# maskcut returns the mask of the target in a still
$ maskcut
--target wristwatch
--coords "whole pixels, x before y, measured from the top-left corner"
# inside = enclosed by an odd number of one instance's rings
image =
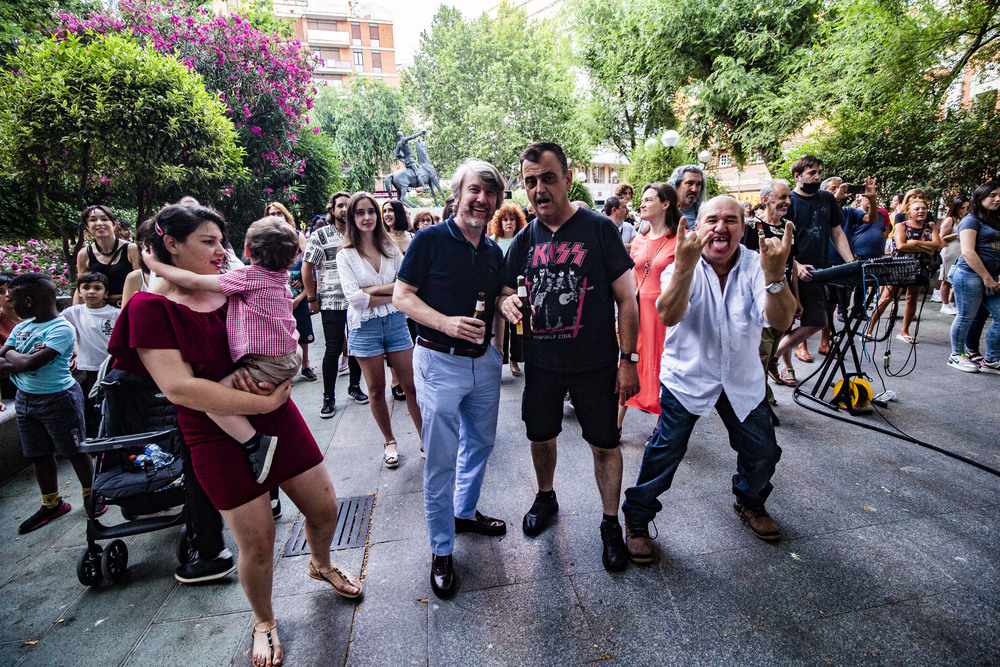
[[[629,361],[633,363],[638,363],[639,359],[639,354],[636,352],[620,352],[620,360],[625,361]]]
[[[766,291],[771,294],[778,294],[788,285],[787,278],[783,277],[781,281],[777,282],[770,283],[765,286]]]

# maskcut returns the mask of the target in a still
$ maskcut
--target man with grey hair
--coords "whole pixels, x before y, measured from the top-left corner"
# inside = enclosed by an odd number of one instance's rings
[[[791,191],[788,181],[781,179],[773,179],[763,185],[760,192],[761,202],[764,207],[757,215],[747,221],[742,244],[751,250],[759,251],[761,238],[783,238],[787,223],[792,222],[784,217],[789,209],[791,198]],[[767,384],[767,374],[780,384],[784,384],[779,373],[777,360],[775,353],[785,331],[767,325],[762,330],[759,352],[761,361],[766,371],[765,380],[766,396],[769,406],[776,403],[771,387]],[[793,258],[790,254],[786,262],[785,277],[798,306],[798,287]],[[776,427],[780,423],[772,408],[772,421]]]
[[[661,273],[661,294],[656,303],[659,318],[667,328],[661,364],[660,420],[645,450],[636,485],[626,490],[622,510],[626,523],[628,553],[636,563],[652,563],[657,556],[647,526],[663,506],[657,498],[668,489],[685,452],[696,420],[716,410],[728,430],[730,446],[737,452],[736,473],[731,480],[735,511],[757,537],[766,540],[779,540],[780,530],[763,506],[773,487],[770,481],[781,453],[764,396],[763,368],[747,351],[759,345],[761,328],[770,325],[784,331],[792,324],[796,301],[788,289],[785,271],[792,244],[793,226],[787,222],[783,239],[759,237],[760,254],[742,247],[743,209],[733,197],[717,196],[701,207],[696,230],[690,233],[684,219],[678,228],[674,262]]]
[[[393,305],[417,323],[417,338],[413,361],[416,396],[423,419],[422,436],[426,457],[423,480],[425,511],[432,553],[431,588],[439,598],[451,598],[457,586],[452,559],[455,533],[467,532],[500,536],[507,531],[505,522],[482,515],[477,508],[486,463],[495,443],[503,355],[490,339],[499,332],[493,324],[496,300],[502,289],[501,270],[504,256],[498,245],[485,234],[486,227],[503,201],[504,181],[496,167],[481,160],[469,159],[456,170],[450,188],[455,197],[455,214],[443,223],[426,228],[413,237],[398,274],[393,296]]]
[[[705,175],[703,170],[695,165],[683,165],[674,169],[667,183],[676,189],[678,196],[678,210],[687,218],[689,227],[694,227],[699,208],[705,201]]]

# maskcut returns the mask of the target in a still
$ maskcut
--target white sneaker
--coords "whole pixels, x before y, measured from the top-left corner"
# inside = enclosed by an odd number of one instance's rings
[[[979,366],[971,361],[963,355],[959,355],[951,354],[947,361],[948,366],[964,372],[975,373],[980,371]]]
[[[939,303],[942,301],[941,296],[940,289],[935,289],[932,294],[930,299],[932,302]]]
[[[953,304],[943,304],[941,307],[940,312],[944,314],[953,315],[957,315],[957,307]]]
[[[980,371],[988,373],[1000,373],[1000,360],[991,362],[983,360],[979,367]]]

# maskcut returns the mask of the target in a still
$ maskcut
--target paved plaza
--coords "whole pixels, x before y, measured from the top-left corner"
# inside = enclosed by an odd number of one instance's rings
[[[402,458],[398,470],[381,467],[381,438],[367,407],[346,402],[346,375],[340,379],[336,418],[319,420],[321,383],[298,382],[292,391],[326,457],[339,497],[375,496],[365,546],[334,552],[334,560],[363,576],[365,597],[358,603],[341,598],[306,574],[307,556],[281,556],[299,514],[287,500],[276,538],[275,607],[287,665],[573,665],[595,662],[636,665],[996,665],[1000,658],[1000,478],[909,442],[832,420],[794,405],[791,388],[777,387],[781,455],[768,508],[782,528],[782,541],[768,544],[755,538],[733,513],[730,483],[736,460],[718,416],[701,419],[656,524],[660,563],[610,575],[601,565],[600,508],[590,454],[568,403],[555,479],[560,511],[556,524],[537,538],[524,537],[519,522],[533,500],[535,480],[519,410],[522,381],[505,370],[497,444],[488,466],[480,510],[508,521],[509,533],[497,539],[465,534],[456,539],[457,596],[442,602],[431,594],[418,439],[403,403],[395,403],[393,422]],[[250,665],[251,612],[235,575],[214,584],[186,587],[174,581],[174,530],[128,538],[128,577],[114,586],[87,589],[76,580],[76,564],[85,544],[85,525],[76,481],[65,461],[60,468],[61,489],[75,508],[68,516],[29,535],[17,536],[17,525],[40,504],[31,471],[20,472],[0,487],[0,583],[0,665]],[[898,396],[883,413],[903,432],[1000,469],[999,376],[962,374],[946,367],[948,319],[928,302],[920,325],[915,373],[885,382]],[[634,481],[654,416],[629,410],[623,440],[626,485]],[[908,346],[893,341],[892,367],[900,367]],[[795,362],[800,380],[817,366]],[[311,356],[319,361],[323,345],[315,344]]]

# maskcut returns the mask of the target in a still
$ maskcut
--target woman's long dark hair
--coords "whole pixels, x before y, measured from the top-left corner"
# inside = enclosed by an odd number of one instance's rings
[[[394,246],[389,238],[388,233],[383,223],[381,208],[373,195],[367,192],[362,191],[354,194],[348,203],[346,233],[346,243],[341,247],[359,249],[360,234],[355,217],[355,207],[361,201],[365,199],[370,201],[376,212],[376,225],[373,231],[373,243],[382,256],[387,258],[391,257],[390,248]]]
[[[980,222],[989,226],[1000,232],[1000,210],[994,211],[990,211],[982,205],[983,200],[995,190],[1000,188],[1000,184],[992,181],[979,186],[975,191],[972,197],[969,213],[979,220]]]
[[[964,204],[969,203],[969,199],[963,196],[955,196],[953,199],[946,213],[946,217],[952,217],[956,224],[959,220],[959,213]]]
[[[661,202],[670,204],[665,213],[665,224],[670,234],[675,234],[679,225],[680,219],[680,215],[678,205],[678,198],[675,188],[666,183],[662,182],[648,183],[643,187],[640,193],[640,198],[644,195],[646,190],[653,189],[656,193]]]
[[[159,261],[168,264],[172,264],[172,258],[164,243],[163,237],[169,235],[179,242],[184,242],[189,235],[205,222],[214,222],[221,230],[223,247],[227,244],[227,224],[224,218],[218,211],[204,206],[188,206],[175,204],[164,207],[151,219],[152,231],[148,236],[148,241]]]
[[[392,209],[394,213],[393,231],[407,231],[410,227],[409,222],[404,205],[399,200],[391,199],[386,202]]]

